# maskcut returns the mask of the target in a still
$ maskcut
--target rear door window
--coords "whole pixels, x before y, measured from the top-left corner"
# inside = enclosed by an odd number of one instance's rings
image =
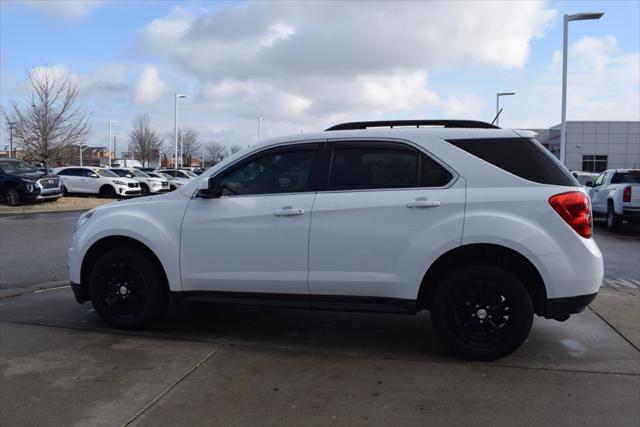
[[[328,191],[353,190],[364,190],[423,187],[438,187],[446,185],[452,178],[452,174],[437,162],[425,154],[407,145],[397,142],[334,142],[333,158],[331,162]]]
[[[448,140],[447,142],[495,166],[522,178],[534,182],[553,185],[574,186],[579,185],[569,171],[556,160],[550,152],[533,138],[516,138],[468,139]]]

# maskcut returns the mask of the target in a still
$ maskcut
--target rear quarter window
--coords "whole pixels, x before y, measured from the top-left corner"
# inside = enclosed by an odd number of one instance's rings
[[[446,140],[451,144],[497,167],[527,180],[544,184],[568,186],[575,186],[580,185],[567,169],[561,165],[542,145],[532,138],[496,138],[494,139],[470,139]]]

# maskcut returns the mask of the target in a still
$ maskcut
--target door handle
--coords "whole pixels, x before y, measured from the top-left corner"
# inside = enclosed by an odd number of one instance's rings
[[[441,205],[440,201],[434,200],[429,200],[425,198],[421,197],[417,198],[411,202],[407,203],[406,207],[411,208],[422,208],[437,207]]]
[[[274,212],[274,216],[294,216],[303,215],[304,213],[304,209],[296,208],[291,207],[293,206],[286,206],[282,208],[281,209]]]

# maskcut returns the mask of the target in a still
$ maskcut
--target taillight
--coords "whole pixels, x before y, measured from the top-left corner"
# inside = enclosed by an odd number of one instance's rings
[[[632,188],[631,186],[628,186],[624,188],[623,193],[623,202],[631,202],[631,198]]]
[[[576,192],[568,192],[555,195],[549,198],[549,203],[558,214],[581,236],[589,239],[592,235],[592,213],[590,199],[584,193],[575,191]]]

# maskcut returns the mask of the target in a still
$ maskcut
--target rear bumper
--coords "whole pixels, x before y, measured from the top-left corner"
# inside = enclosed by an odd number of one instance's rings
[[[624,207],[623,210],[623,218],[627,220],[638,221],[640,221],[640,208],[630,207]]]
[[[582,312],[595,298],[598,292],[591,294],[561,298],[548,299],[547,302],[545,317],[550,318],[558,318],[563,316]]]

